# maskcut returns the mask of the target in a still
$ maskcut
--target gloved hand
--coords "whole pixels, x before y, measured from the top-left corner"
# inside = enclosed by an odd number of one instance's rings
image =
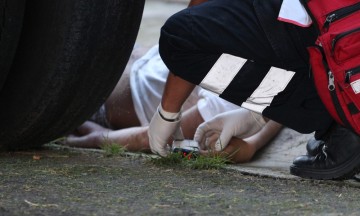
[[[194,140],[197,141],[202,149],[207,149],[209,140],[214,140],[214,136],[217,137],[215,145],[215,151],[222,151],[228,144],[230,140],[233,136],[239,138],[245,138],[250,136],[258,132],[266,123],[264,119],[261,114],[256,113],[243,108],[240,109],[229,111],[215,116],[214,118],[199,125],[196,131],[194,136]]]
[[[150,147],[152,152],[160,155],[165,157],[169,154],[170,150],[168,145],[168,141],[171,136],[176,140],[183,140],[184,138],[181,131],[180,126],[181,112],[177,113],[173,113],[167,112],[163,110],[160,104],[151,121],[149,126],[148,133]]]

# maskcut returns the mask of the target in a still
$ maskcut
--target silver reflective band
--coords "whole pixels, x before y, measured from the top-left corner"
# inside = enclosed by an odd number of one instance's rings
[[[247,60],[239,57],[227,54],[222,54],[217,61],[213,66],[209,72],[205,77],[200,84],[200,86],[204,88],[217,94],[222,94],[223,92],[229,85],[233,79],[240,70]]]
[[[289,71],[274,67],[272,67],[257,88],[247,100],[241,104],[241,107],[245,108],[258,113],[262,113],[264,109],[270,105],[276,95],[280,92],[284,90],[295,74],[295,72]]]
[[[241,107],[245,108],[258,113],[262,113],[263,110],[270,105],[276,95],[280,92],[284,90],[295,74],[295,72],[282,69],[274,67],[271,68],[260,84],[246,101],[241,104]],[[239,57],[228,54],[222,54],[202,81],[201,80],[200,86],[219,95],[223,93],[233,80],[236,75],[240,70],[247,60]]]

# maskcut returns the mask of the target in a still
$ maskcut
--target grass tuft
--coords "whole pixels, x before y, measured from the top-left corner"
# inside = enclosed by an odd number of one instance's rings
[[[123,155],[125,153],[126,149],[122,146],[119,145],[115,143],[104,143],[101,147],[101,148],[104,152],[104,155],[108,157],[119,155]]]
[[[225,166],[229,161],[228,159],[220,156],[214,156],[210,157],[199,155],[195,157],[183,157],[183,155],[179,152],[175,153],[171,153],[166,157],[152,158],[150,161],[156,165],[167,166],[179,166],[186,167],[192,169],[221,169],[225,167]]]
[[[99,147],[104,151],[104,155],[107,157],[110,157],[120,155],[124,155],[126,151],[126,148],[123,146],[113,142],[106,136],[103,137],[103,142],[101,146]]]
[[[219,156],[214,156],[210,157],[206,156],[201,156],[201,155],[196,158],[197,159],[190,160],[186,160],[185,166],[186,165],[193,169],[223,169],[228,162],[229,164],[229,160],[223,157]]]
[[[172,153],[165,157],[151,158],[151,162],[155,164],[155,165],[172,166],[181,164],[184,159],[180,153]]]

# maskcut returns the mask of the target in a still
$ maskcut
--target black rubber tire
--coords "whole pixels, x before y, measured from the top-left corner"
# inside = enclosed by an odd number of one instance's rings
[[[4,83],[8,74],[14,57],[21,31],[22,27],[23,18],[25,5],[25,0],[0,0],[0,91]]]
[[[17,51],[9,74],[0,93],[0,148],[8,150],[24,149],[38,147],[71,131],[88,118],[96,111],[109,95],[119,79],[127,63],[137,35],[142,15],[145,0],[63,0],[59,1],[39,0],[28,0],[26,4],[23,27]]]

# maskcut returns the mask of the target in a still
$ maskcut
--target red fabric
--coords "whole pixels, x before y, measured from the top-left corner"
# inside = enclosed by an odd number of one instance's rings
[[[337,114],[334,104],[331,102],[332,100],[329,89],[328,88],[328,76],[327,72],[323,63],[323,57],[321,52],[318,48],[314,47],[309,47],[308,49],[310,56],[310,63],[312,67],[312,69],[315,85],[318,93],[322,101],[325,105],[330,114],[334,119],[336,121],[342,124],[342,122]]]
[[[319,26],[322,26],[326,19],[326,16],[330,13],[340,8],[346,7],[355,4],[359,2],[359,0],[309,0],[308,2],[308,6],[310,9]]]
[[[356,74],[354,68],[360,68],[360,9],[329,24],[328,28],[324,28],[324,24],[327,16],[337,10],[345,7],[352,6],[360,2],[360,0],[310,0],[308,3],[308,8],[318,24],[320,32],[317,42],[318,47],[313,47],[309,48],[310,60],[314,77],[315,84],[319,95],[329,112],[337,122],[344,125],[347,121],[354,131],[360,134],[360,112],[353,112],[357,109],[360,110],[360,83],[360,69]],[[328,89],[329,77],[325,66],[326,64],[334,76],[335,88],[333,92]],[[337,99],[343,112],[345,119],[341,119],[335,105],[336,104],[333,100],[332,93],[335,93]],[[346,79],[346,75],[349,70],[353,70],[353,74]]]

